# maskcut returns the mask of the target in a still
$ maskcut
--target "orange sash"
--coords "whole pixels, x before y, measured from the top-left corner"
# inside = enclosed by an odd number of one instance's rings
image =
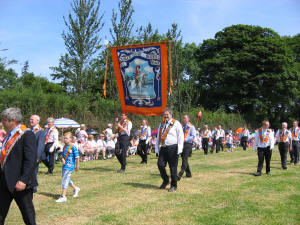
[[[206,137],[207,137],[209,130],[208,128],[206,131],[203,131],[203,136]]]
[[[142,127],[141,132],[141,138],[144,138],[145,134],[146,135],[148,128],[147,126],[146,128],[142,133],[142,129],[145,127]]]
[[[280,133],[280,141],[282,142],[286,142],[286,140],[288,136],[288,131],[285,132],[285,135],[283,135],[283,131],[281,128]]]
[[[127,128],[127,125],[129,121],[130,120],[125,119],[125,121],[124,119],[121,125],[123,129],[124,127],[124,130],[126,126]],[[123,130],[122,131],[120,127],[118,130],[120,134]]]
[[[292,129],[292,137],[293,139],[297,139],[299,134],[299,127],[298,127],[294,129]]]
[[[184,131],[184,141],[189,132],[190,128],[188,125],[186,125]]]
[[[264,140],[262,134],[262,130],[263,129],[259,128],[259,132],[260,142],[263,143],[263,141],[266,145],[268,143],[269,137],[269,133],[270,133],[268,128],[266,134],[266,136]]]
[[[42,129],[41,125],[40,127],[39,125],[38,127],[33,129],[34,134],[35,133]]]
[[[21,126],[15,133],[6,143],[6,145],[5,145],[3,150],[1,152],[1,163],[2,169],[4,164],[4,163],[7,156],[18,139],[24,132],[27,129],[25,125],[21,125]]]
[[[173,118],[169,126],[164,130],[163,135],[162,132],[163,128],[162,124],[161,124],[159,136],[159,142],[162,143],[165,141],[166,137],[169,132],[169,131],[173,126],[176,120]]]
[[[54,132],[52,131],[56,129],[56,128],[54,125],[51,129],[50,127],[50,130],[47,134],[46,138],[45,139],[45,144],[47,144],[49,138],[51,133]]]
[[[243,129],[242,132],[243,135],[246,135],[247,131],[247,129]]]
[[[71,151],[73,145],[71,144],[70,144],[66,154],[66,155],[64,156],[65,162],[67,158]],[[65,146],[64,150],[64,152],[66,148]]]

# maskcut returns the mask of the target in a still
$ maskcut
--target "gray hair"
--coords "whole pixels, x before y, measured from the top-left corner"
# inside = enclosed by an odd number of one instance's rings
[[[106,126],[111,127],[112,127],[112,124],[110,123]]]
[[[22,121],[22,117],[21,110],[19,108],[15,107],[10,107],[12,108],[8,108],[2,111],[1,116],[3,117],[5,117],[9,120],[7,121],[15,120],[16,122],[20,122]]]
[[[163,113],[167,112],[172,115],[173,115],[173,110],[172,109],[167,107],[167,109],[166,107],[163,111]]]
[[[287,122],[283,122],[282,125],[284,125],[288,126]]]
[[[47,120],[47,122],[54,122],[56,120],[52,117],[49,117]]]

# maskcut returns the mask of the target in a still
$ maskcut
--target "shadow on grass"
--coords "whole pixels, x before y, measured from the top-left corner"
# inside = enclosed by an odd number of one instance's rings
[[[228,172],[226,173],[237,174],[249,175],[253,176],[255,172],[241,172],[238,171],[234,172]]]
[[[116,169],[107,168],[103,167],[94,167],[92,168],[80,168],[80,170],[84,170],[88,171],[93,170],[98,171],[96,170],[101,171],[116,171]]]
[[[126,182],[128,183],[123,183],[123,184],[131,186],[136,188],[151,189],[158,189],[158,186],[153,185],[149,184],[138,183],[134,183]]]
[[[152,174],[154,173],[148,174],[151,176],[156,176],[160,177],[159,171],[158,173]]]
[[[41,195],[55,199],[58,199],[60,196],[60,194],[56,194],[45,192],[37,192],[37,194]]]

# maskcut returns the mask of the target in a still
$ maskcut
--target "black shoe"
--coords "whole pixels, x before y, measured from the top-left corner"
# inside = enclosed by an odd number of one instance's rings
[[[265,173],[268,175],[271,175],[270,171]]]
[[[120,173],[125,173],[125,169],[121,169],[117,172]]]
[[[177,181],[180,181],[181,177],[182,176],[177,175]]]
[[[255,176],[261,176],[261,172],[257,172],[257,173],[252,174]]]
[[[294,167],[295,166],[299,163],[294,163]]]
[[[168,184],[169,184],[169,182],[165,183],[164,181],[161,186],[160,185],[159,189],[165,189]]]
[[[144,161],[141,161],[140,164],[144,164]]]
[[[169,192],[173,192],[177,190],[177,188],[173,186],[172,185],[168,191]]]
[[[47,175],[52,174],[54,173],[49,171],[45,173]]]
[[[287,167],[282,167],[283,170],[287,170]]]
[[[193,176],[191,175],[187,176],[189,175],[187,175],[182,178],[191,178]]]

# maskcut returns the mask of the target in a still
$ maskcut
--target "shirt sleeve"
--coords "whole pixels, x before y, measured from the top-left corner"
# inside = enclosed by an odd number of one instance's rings
[[[257,148],[259,141],[259,134],[257,129],[255,136],[255,139],[253,147],[255,152],[256,150],[257,152]]]
[[[72,147],[75,159],[78,158],[79,158],[79,152],[77,148],[75,148],[77,147],[73,145]]]
[[[274,149],[275,142],[274,133],[275,132],[271,132],[270,135],[271,136],[270,141],[270,148],[271,150]]]
[[[129,120],[126,132],[127,135],[130,136],[130,132],[132,128],[132,122],[130,121]]]
[[[278,143],[280,140],[280,131],[279,129],[276,133],[276,139]]]
[[[54,137],[54,143],[53,144],[54,148],[57,148],[59,144],[58,131],[56,128],[53,133]]]
[[[181,125],[177,120],[176,122],[176,127],[177,137],[178,149],[178,153],[179,155],[182,151],[183,150],[184,138],[183,130]]]

